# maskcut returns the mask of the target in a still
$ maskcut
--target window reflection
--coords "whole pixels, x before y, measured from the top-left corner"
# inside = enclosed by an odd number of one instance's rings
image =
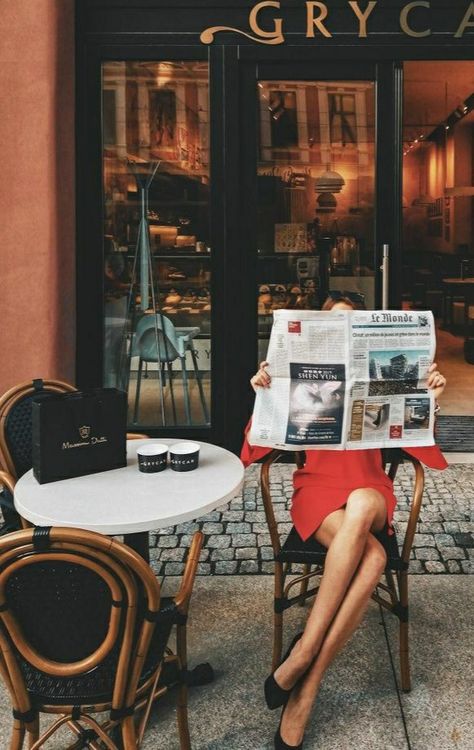
[[[129,424],[152,427],[209,423],[211,350],[211,258],[209,216],[209,117],[208,64],[199,62],[112,61],[103,64],[103,176],[104,198],[104,383],[129,391]]]
[[[274,310],[283,307],[310,309],[319,307],[329,292],[353,293],[370,308],[374,302],[374,231],[375,107],[373,83],[361,81],[259,81],[258,86],[260,113],[260,134],[258,160],[258,275],[259,357],[264,359]]]

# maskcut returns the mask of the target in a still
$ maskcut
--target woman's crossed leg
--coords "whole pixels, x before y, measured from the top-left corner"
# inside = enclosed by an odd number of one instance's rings
[[[371,488],[360,488],[349,495],[345,508],[333,512],[326,517],[314,535],[328,549],[321,584],[302,637],[294,647],[289,657],[274,674],[277,681],[283,688],[290,688],[313,661],[312,669],[292,693],[282,721],[281,736],[289,745],[296,745],[301,741],[308,718],[324,672],[361,622],[373,591],[386,565],[386,552],[371,532],[382,530],[386,520],[386,506],[383,494]]]

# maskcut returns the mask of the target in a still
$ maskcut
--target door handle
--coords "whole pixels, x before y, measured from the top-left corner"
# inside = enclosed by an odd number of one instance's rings
[[[382,272],[382,309],[384,310],[388,309],[389,301],[389,252],[390,248],[389,244],[383,244],[383,248],[382,265],[379,267]]]

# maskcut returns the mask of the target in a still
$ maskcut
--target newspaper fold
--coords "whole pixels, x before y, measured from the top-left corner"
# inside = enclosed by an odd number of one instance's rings
[[[249,440],[254,445],[294,450],[315,448],[352,449],[434,445],[434,394],[427,386],[428,370],[433,361],[436,347],[434,320],[431,311],[310,311],[276,310],[267,355],[268,371],[272,378],[271,388],[258,388]]]

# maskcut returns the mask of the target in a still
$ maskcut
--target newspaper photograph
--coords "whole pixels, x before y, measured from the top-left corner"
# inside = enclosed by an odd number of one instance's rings
[[[268,371],[272,378],[271,387],[258,389],[249,439],[251,444],[291,450],[317,448],[352,449],[434,445],[434,396],[427,386],[428,370],[433,361],[436,347],[434,321],[431,311],[310,311],[276,310],[267,355]]]

